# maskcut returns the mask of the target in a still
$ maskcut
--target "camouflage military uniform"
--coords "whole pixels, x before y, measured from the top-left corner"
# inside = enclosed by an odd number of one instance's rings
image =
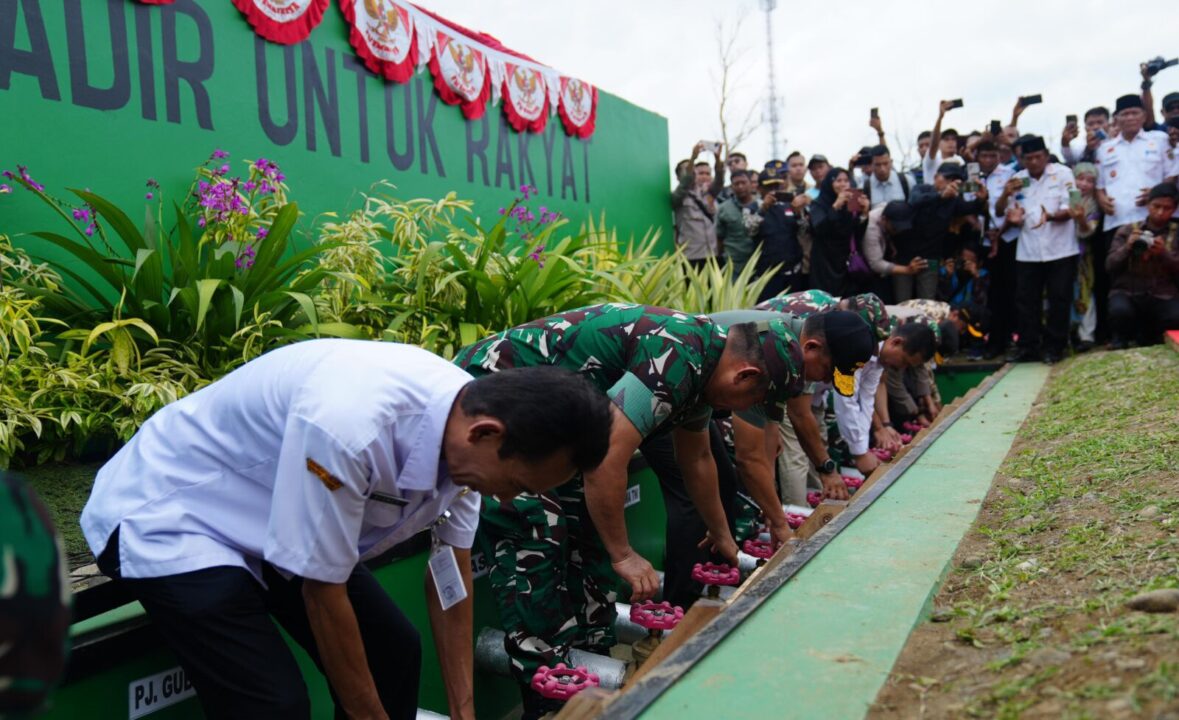
[[[0,715],[36,711],[64,671],[67,654],[70,611],[70,594],[62,548],[46,509],[27,487],[14,477],[3,475],[0,479],[0,589],[0,692]]]
[[[712,412],[701,395],[723,352],[727,336],[723,328],[707,318],[649,306],[617,303],[587,307],[543,318],[497,334],[461,351],[454,362],[476,376],[512,367],[554,365],[577,371],[604,391],[644,438],[674,427],[705,430]],[[567,661],[568,650],[575,646],[605,653],[614,642],[613,625],[618,581],[586,507],[581,477],[543,495],[522,494],[505,504],[485,496],[478,539],[492,566],[489,574],[507,635],[506,645],[517,680],[526,685],[539,665]],[[780,419],[785,405],[770,399],[776,395],[767,395],[766,415]],[[766,358],[771,377],[782,377],[784,371]],[[795,340],[793,362],[801,368],[801,353]]]
[[[817,312],[835,308],[839,300],[827,292],[820,290],[808,290],[781,295],[768,299],[758,304],[755,309],[791,314],[805,318]]]

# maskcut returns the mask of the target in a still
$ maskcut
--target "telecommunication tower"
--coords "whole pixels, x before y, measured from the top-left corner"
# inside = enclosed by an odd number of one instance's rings
[[[770,128],[771,140],[770,157],[774,159],[780,158],[779,130],[779,101],[776,91],[773,35],[772,30],[772,13],[777,4],[777,0],[759,0],[761,7],[765,14],[767,47],[768,83],[768,95],[765,116]]]

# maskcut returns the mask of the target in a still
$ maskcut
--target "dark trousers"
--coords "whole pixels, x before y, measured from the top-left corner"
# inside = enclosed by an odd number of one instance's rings
[[[1175,298],[1163,300],[1147,294],[1112,293],[1108,298],[1108,320],[1112,336],[1116,339],[1124,342],[1137,341],[1141,346],[1160,342],[1162,333],[1167,330],[1179,329],[1179,299]]]
[[[1036,351],[1041,343],[1041,328],[1043,333],[1043,352],[1061,356],[1067,347],[1070,317],[1077,267],[1077,257],[1072,256],[1047,262],[1016,262],[1017,304],[1019,331],[1018,345],[1021,350]],[[1043,298],[1046,292],[1048,301],[1047,316],[1042,328]]]
[[[671,432],[665,432],[647,439],[640,448],[646,460],[659,479],[667,516],[663,598],[672,604],[687,608],[697,599],[699,591],[691,577],[692,568],[697,563],[715,560],[708,549],[696,547],[705,536],[707,528],[689,496],[679,467],[676,461]],[[720,496],[732,532],[734,522],[734,505],[737,490],[736,473],[717,425],[714,421],[709,427],[711,449],[717,465]]]
[[[1093,291],[1097,322],[1095,332],[1095,339],[1097,343],[1106,343],[1111,337],[1111,324],[1108,317],[1109,313],[1110,290],[1111,284],[1110,277],[1106,267],[1106,260],[1112,239],[1117,228],[1093,234],[1091,241],[1091,248],[1094,274]]]
[[[124,579],[119,575],[117,530],[97,563],[102,571],[124,585],[141,604],[192,681],[207,718],[311,718],[310,701],[300,668],[274,623],[272,617],[305,649],[322,672],[322,666],[303,602],[301,578],[286,579],[264,563],[265,588],[246,570],[238,567],[214,567],[175,575],[146,579]],[[410,720],[416,717],[421,655],[419,634],[367,570],[359,564],[347,582],[347,593],[356,615],[368,665],[388,717]],[[346,717],[337,699],[336,718]]]
[[[991,327],[987,338],[987,355],[1001,354],[1005,351],[1015,329],[1016,307],[1016,242],[1000,242],[999,250],[994,258],[988,258],[987,266],[990,277],[988,304],[992,315]]]

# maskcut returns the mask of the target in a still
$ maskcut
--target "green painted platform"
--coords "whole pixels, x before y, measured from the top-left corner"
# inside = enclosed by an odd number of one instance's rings
[[[733,718],[862,718],[886,679],[914,626],[924,617],[960,541],[974,521],[995,474],[1048,375],[1048,367],[1036,363],[1016,366],[939,438],[893,486],[716,647],[641,714],[644,719]]]

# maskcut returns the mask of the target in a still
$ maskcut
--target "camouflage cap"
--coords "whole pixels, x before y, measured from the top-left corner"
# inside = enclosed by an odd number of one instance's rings
[[[844,298],[841,303],[841,307],[858,315],[875,330],[876,340],[885,341],[891,333],[892,326],[884,303],[875,293],[867,293]]]

